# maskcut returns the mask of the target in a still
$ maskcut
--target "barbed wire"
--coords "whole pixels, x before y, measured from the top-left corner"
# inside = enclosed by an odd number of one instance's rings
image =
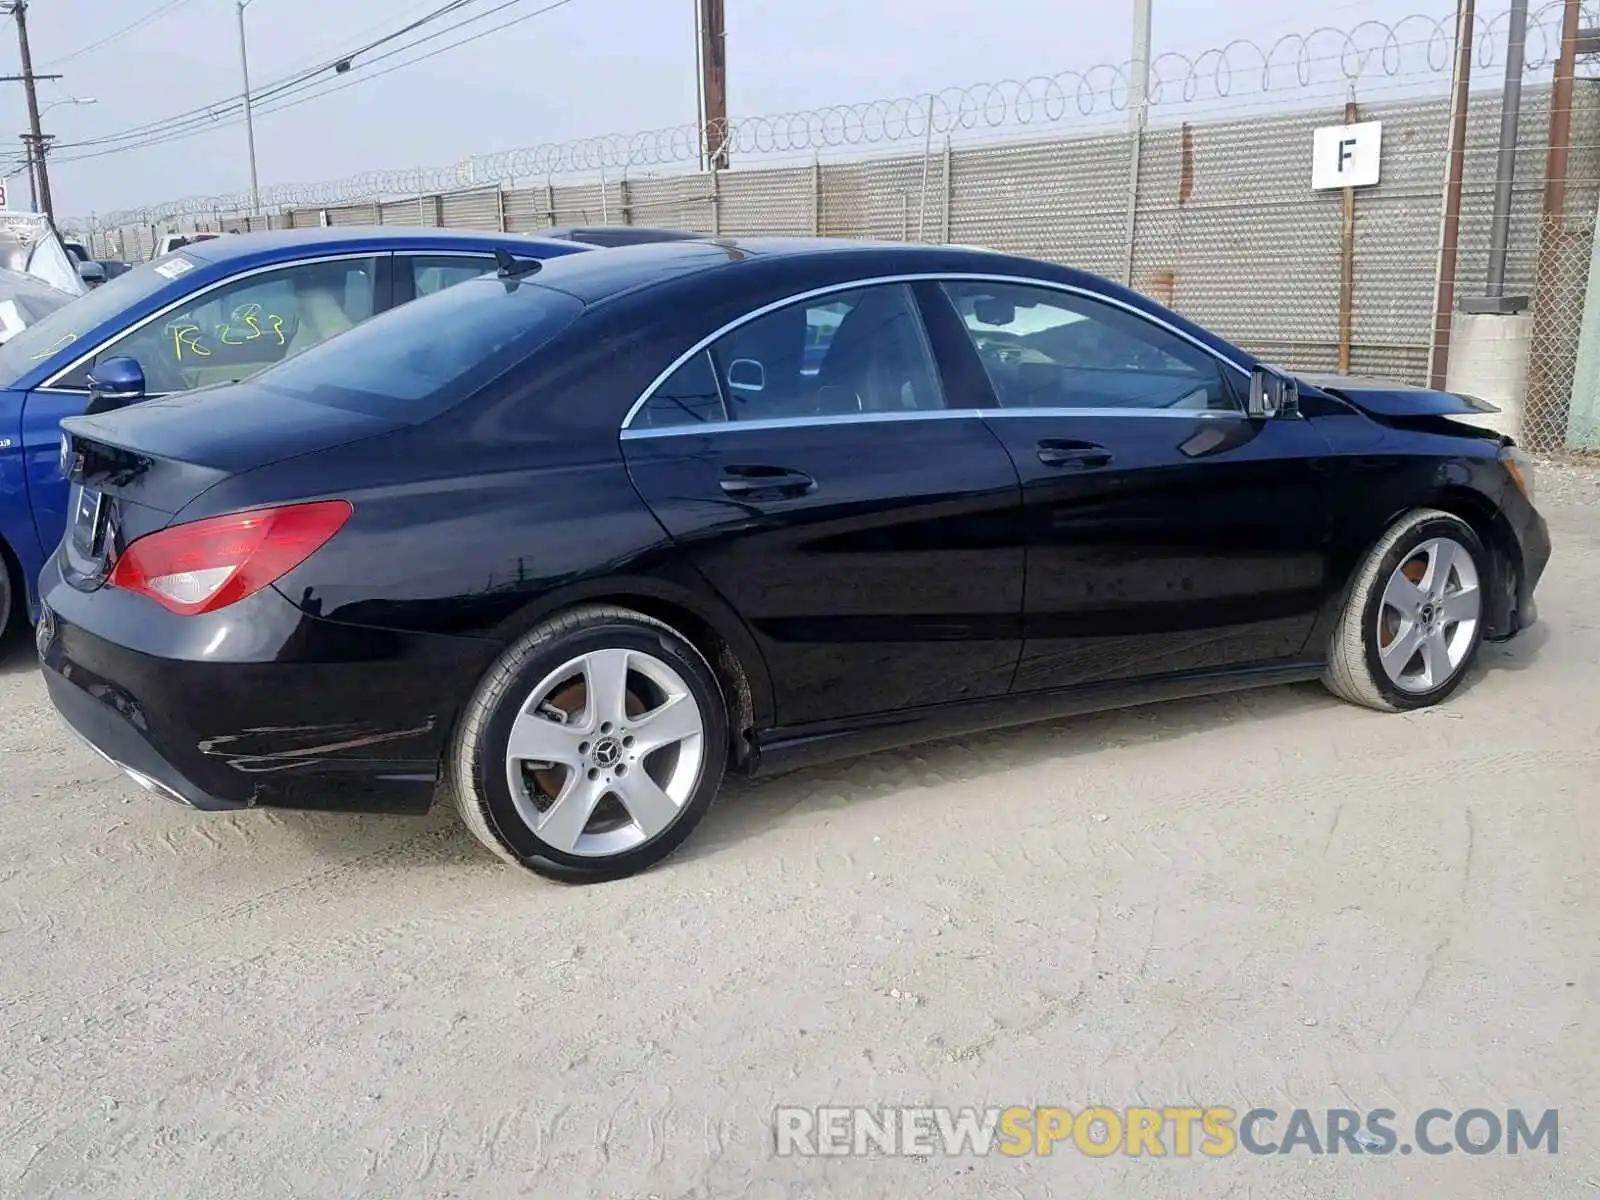
[[[949,88],[937,92],[735,119],[709,130],[709,148],[697,124],[680,124],[640,132],[610,134],[471,156],[452,165],[369,171],[338,180],[272,185],[259,189],[262,210],[349,204],[497,186],[520,179],[553,179],[706,162],[723,154],[745,158],[914,142],[985,130],[1057,124],[1126,112],[1134,89],[1132,62]],[[1336,84],[1353,91],[1364,80],[1396,77],[1408,70],[1444,75],[1453,65],[1456,31],[1454,17],[1412,14],[1393,21],[1364,20],[1347,29],[1325,26],[1265,43],[1242,37],[1193,55],[1169,51],[1152,58],[1148,75],[1148,104],[1153,108],[1231,98],[1237,88],[1266,94]],[[102,215],[96,223],[105,226],[152,225],[189,217],[233,215],[250,210],[248,192],[196,196]],[[1559,48],[1562,1],[1552,0],[1528,15],[1524,70],[1535,75],[1552,67]],[[1502,13],[1474,21],[1474,58],[1480,68],[1495,66],[1510,15]]]

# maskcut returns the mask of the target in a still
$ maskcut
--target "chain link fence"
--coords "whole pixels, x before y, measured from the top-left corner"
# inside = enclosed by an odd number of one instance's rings
[[[345,204],[289,208],[260,218],[214,214],[178,222],[95,230],[101,254],[143,259],[167,229],[253,230],[381,223],[528,232],[559,225],[634,224],[724,235],[809,235],[972,244],[1072,265],[1122,281],[1269,360],[1302,372],[1340,369],[1426,385],[1434,352],[1443,186],[1450,120],[1443,97],[1356,105],[1358,120],[1383,122],[1382,180],[1350,195],[1310,188],[1313,129],[1347,121],[1344,102],[1285,115],[1161,125],[1147,130],[961,145],[927,136],[920,151],[865,159],[707,172],[651,173],[519,187],[481,187]],[[1532,297],[1532,309],[1501,349],[1526,361],[1526,394],[1506,417],[1521,442],[1541,452],[1573,445],[1573,396],[1600,193],[1600,82],[1577,81],[1564,212],[1546,220],[1541,213],[1551,91],[1543,86],[1524,91],[1505,291]],[[1482,294],[1486,277],[1501,103],[1493,96],[1470,104],[1455,285],[1457,298]]]

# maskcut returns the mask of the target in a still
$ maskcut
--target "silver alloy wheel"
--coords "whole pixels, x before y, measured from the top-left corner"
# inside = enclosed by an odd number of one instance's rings
[[[1394,570],[1386,586],[1377,612],[1376,631],[1379,659],[1389,680],[1404,692],[1419,694],[1433,691],[1451,679],[1473,648],[1481,615],[1482,599],[1476,566],[1469,550],[1449,537],[1437,537],[1420,543]]]
[[[599,857],[626,852],[660,835],[676,821],[695,790],[705,753],[704,721],[690,687],[673,667],[651,654],[631,649],[608,649],[589,652],[552,671],[537,685],[520,709],[511,730],[506,751],[507,777],[516,811],[539,838],[554,849],[573,855]]]

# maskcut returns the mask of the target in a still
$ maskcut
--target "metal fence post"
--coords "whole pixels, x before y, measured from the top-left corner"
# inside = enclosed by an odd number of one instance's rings
[[[814,236],[822,236],[822,178],[820,156],[816,156],[813,161],[812,168],[812,231]]]
[[[953,158],[951,139],[947,134],[943,154],[943,206],[941,236],[941,244],[949,244],[951,240],[951,212],[953,192],[952,172]]]
[[[1126,286],[1133,288],[1138,200],[1139,195],[1140,165],[1142,155],[1143,125],[1133,129],[1130,135],[1131,145],[1124,245],[1125,258],[1124,282]]]
[[[1349,373],[1353,330],[1354,269],[1355,241],[1355,188],[1347,186],[1343,189],[1341,235],[1339,304],[1339,369],[1341,373]],[[1344,124],[1354,125],[1358,119],[1358,107],[1354,97],[1353,92],[1344,109]]]
[[[1566,442],[1569,449],[1600,450],[1600,235],[1592,239],[1588,278],[1581,321],[1573,383],[1566,423]],[[1596,213],[1596,223],[1600,230],[1600,212]]]
[[[924,148],[922,168],[921,191],[918,219],[918,242],[926,241],[925,228],[930,169],[933,128],[933,116],[935,100],[934,94],[930,93],[928,97]]]

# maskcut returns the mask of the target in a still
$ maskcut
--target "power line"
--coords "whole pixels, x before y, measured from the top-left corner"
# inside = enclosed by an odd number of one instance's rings
[[[242,97],[234,96],[216,102],[109,134],[69,143],[74,147],[113,146],[117,143],[131,142],[126,149],[136,149],[168,140],[167,135],[185,136],[227,123],[244,109]],[[353,68],[353,60],[482,0],[450,0],[394,31],[253,90],[251,94],[252,105],[257,105],[278,95],[302,90],[319,82],[319,77],[330,71],[342,73]],[[378,62],[469,25],[527,0],[503,0],[500,4],[370,60]]]
[[[191,0],[166,0],[158,7],[110,34],[44,64],[46,67],[58,65],[92,52],[110,44],[193,1]]]

